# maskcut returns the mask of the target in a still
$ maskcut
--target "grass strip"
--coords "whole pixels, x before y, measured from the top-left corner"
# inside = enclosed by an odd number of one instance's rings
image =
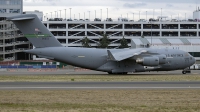
[[[62,81],[66,82],[75,81],[81,82],[88,81],[96,81],[94,82],[101,81],[200,81],[200,75],[67,75],[69,74],[65,75],[30,75],[26,74],[28,75],[0,75],[0,82],[9,82],[24,81],[31,82],[40,81],[38,82],[47,81],[45,82],[52,81]]]
[[[64,91],[60,90],[58,91],[54,90],[50,91],[46,90],[28,91],[22,91],[18,90],[14,91],[10,90],[8,91],[0,91],[0,108],[1,112],[18,111],[28,111],[35,112],[39,111],[52,112],[58,112],[62,111],[73,112],[114,112],[118,111],[129,112],[138,111],[147,112],[151,111],[155,112],[159,112],[163,111],[168,112],[175,112],[179,111],[184,112],[199,112],[200,108],[200,90],[76,90]]]

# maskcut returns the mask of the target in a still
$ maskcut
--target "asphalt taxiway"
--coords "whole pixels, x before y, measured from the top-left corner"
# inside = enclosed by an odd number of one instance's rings
[[[127,89],[131,90],[136,89],[200,89],[200,82],[0,82],[0,90],[87,90],[110,89]]]
[[[54,74],[59,75],[108,75],[108,73],[107,72],[103,72],[90,70],[82,70],[66,69],[60,69],[52,71],[46,70],[48,71],[43,70],[39,71],[41,70],[33,71],[28,71],[25,69],[14,69],[10,71],[0,71],[0,75],[37,75],[35,74],[40,75],[53,75],[51,74],[56,75]],[[133,73],[128,73],[128,75],[183,75],[181,70],[177,70],[175,71],[167,71],[153,72],[149,72]],[[200,74],[200,70],[192,70],[192,73],[189,74],[194,75]]]

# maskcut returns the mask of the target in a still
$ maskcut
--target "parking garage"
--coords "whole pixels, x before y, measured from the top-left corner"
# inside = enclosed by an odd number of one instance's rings
[[[160,29],[160,24],[143,24],[143,29]]]
[[[81,37],[85,36],[85,32],[81,31],[69,31],[68,34],[68,36],[83,36]]]
[[[68,24],[68,29],[85,29],[85,24]]]
[[[55,36],[66,36],[66,31],[51,31],[51,33]]]
[[[141,36],[141,31],[125,31],[125,36]]]
[[[100,31],[88,31],[87,34],[87,36],[99,36],[103,35],[104,32]]]
[[[162,24],[162,29],[178,29],[178,26],[180,25],[176,24]]]
[[[197,29],[197,25],[195,24],[180,24],[180,29]]]
[[[160,36],[160,32],[156,31],[151,31],[153,32],[148,31],[144,31],[143,34],[145,36]]]
[[[180,32],[180,36],[197,36],[197,32]]]
[[[172,32],[170,31],[168,32],[167,30],[166,32],[162,32],[162,36],[178,36],[178,32],[174,31],[176,32]]]
[[[141,24],[124,24],[124,28],[127,29],[141,29]]]
[[[87,24],[87,29],[104,29],[104,24]]]
[[[66,29],[66,24],[49,24],[49,29]]]
[[[122,27],[123,29],[122,24],[106,24],[106,29],[122,29]]]
[[[66,39],[58,39],[58,41],[62,44],[66,44]]]

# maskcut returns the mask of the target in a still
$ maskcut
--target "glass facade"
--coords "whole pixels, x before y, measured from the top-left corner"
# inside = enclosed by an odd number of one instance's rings
[[[194,57],[200,57],[200,52],[188,52]]]
[[[2,5],[6,5],[6,0],[0,0],[0,4]]]
[[[21,0],[10,0],[10,5],[20,5],[21,4]]]
[[[0,9],[0,13],[6,13],[6,9]]]
[[[21,0],[0,0],[0,5],[21,5]]]
[[[10,9],[9,13],[20,13],[20,9]]]

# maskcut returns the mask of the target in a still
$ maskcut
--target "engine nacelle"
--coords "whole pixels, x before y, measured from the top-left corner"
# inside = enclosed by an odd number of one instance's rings
[[[136,63],[141,64],[145,66],[158,66],[159,64],[159,58],[157,57],[143,57],[142,59],[138,59],[137,58]]]
[[[159,55],[157,56],[159,59],[159,64],[166,64],[167,63],[167,59],[166,55]]]

